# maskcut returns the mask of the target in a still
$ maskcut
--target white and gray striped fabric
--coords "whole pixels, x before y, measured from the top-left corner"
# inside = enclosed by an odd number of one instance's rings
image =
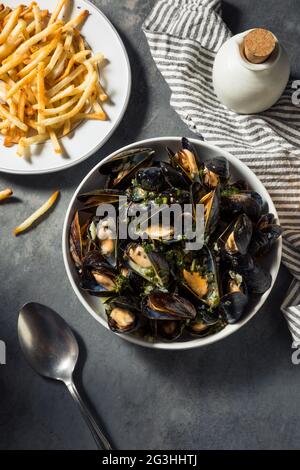
[[[262,181],[269,192],[277,208],[281,224],[284,228],[283,262],[295,277],[281,308],[285,316],[294,341],[300,342],[300,301],[300,116],[300,110],[292,104],[291,97],[293,90],[290,83],[279,101],[269,111],[256,115],[239,115],[229,110],[218,101],[212,86],[212,69],[215,56],[221,45],[230,37],[231,33],[221,18],[221,0],[159,0],[143,26],[155,63],[171,89],[171,104],[190,129],[201,136],[207,141],[223,147],[248,165]]]

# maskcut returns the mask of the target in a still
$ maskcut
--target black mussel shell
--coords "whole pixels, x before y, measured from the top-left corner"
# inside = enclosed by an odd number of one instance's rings
[[[118,297],[108,302],[106,309],[107,316],[110,329],[115,332],[120,333],[127,333],[131,332],[137,328],[138,322],[140,313],[139,308],[136,304],[135,299],[126,297]]]
[[[108,204],[115,204],[119,202],[119,198],[126,195],[124,192],[118,190],[108,189],[104,189],[100,190],[96,190],[86,193],[78,195],[78,200],[83,203],[86,208],[96,207],[103,203]]]
[[[185,323],[180,321],[174,320],[165,320],[161,321],[157,321],[157,335],[164,340],[169,341],[174,341],[178,340],[181,336],[183,332],[185,325]]]
[[[237,215],[243,213],[247,215],[251,220],[256,221],[260,218],[264,205],[263,201],[261,197],[258,193],[249,191],[244,191],[236,194],[226,195],[223,194],[221,198],[221,217],[231,220]]]
[[[177,170],[168,163],[166,162],[160,162],[160,165],[162,170],[165,177],[166,182],[168,183],[171,188],[176,188],[188,190],[190,185],[190,182],[183,173]]]
[[[105,260],[98,251],[90,251],[83,259],[82,264],[81,287],[93,295],[101,297],[107,297],[114,296],[118,288],[116,281],[118,275],[117,271],[107,264]]]
[[[150,168],[141,169],[137,171],[136,175],[136,179],[138,184],[143,190],[147,191],[160,192],[166,187],[165,178],[163,171],[160,167],[148,167]]]
[[[230,175],[229,164],[228,160],[224,157],[216,157],[211,160],[206,162],[205,161],[204,182],[208,187],[213,188],[219,184],[219,180],[223,182],[228,180]]]
[[[203,337],[207,336],[213,333],[213,331],[217,331],[220,327],[221,330],[221,319],[219,313],[219,309],[209,310],[203,309],[203,306],[197,309],[197,315],[195,319],[190,321],[187,326],[187,329],[192,336]]]
[[[254,265],[254,268],[250,270],[245,272],[243,277],[249,291],[254,294],[258,294],[262,295],[271,287],[272,281],[272,277],[269,271],[266,270],[258,265]]]
[[[228,271],[223,277],[222,287],[223,293],[220,304],[220,308],[226,319],[226,320],[230,325],[240,320],[244,312],[247,305],[249,299],[248,294],[247,287],[242,276],[238,272]]]
[[[178,294],[172,294],[159,291],[153,291],[149,296],[145,297],[142,303],[142,311],[143,315],[150,319],[155,320],[186,320],[195,318],[196,314],[196,310],[193,304],[186,299],[177,295]]]
[[[100,166],[99,172],[104,175],[111,175],[112,172],[116,174],[124,170],[125,167],[131,167],[139,163],[144,162],[154,155],[155,151],[150,148],[135,148],[137,149],[132,149],[118,154],[108,161]]]
[[[273,214],[267,214],[262,216],[257,225],[254,231],[250,246],[248,251],[254,256],[261,256],[269,252],[274,244],[279,239],[282,234],[283,230],[279,225],[275,224],[275,218]]]
[[[241,214],[235,222],[231,223],[225,231],[220,237],[221,250],[223,248],[228,255],[233,255],[238,253],[242,255],[246,255],[248,250],[249,245],[252,237],[253,229],[252,222],[246,214]]]

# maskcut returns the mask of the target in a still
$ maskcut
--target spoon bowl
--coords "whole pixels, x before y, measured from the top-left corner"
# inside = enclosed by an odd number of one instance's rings
[[[23,352],[27,360],[33,369],[41,375],[48,378],[59,380],[66,382],[72,382],[72,377],[78,358],[79,350],[77,341],[71,329],[61,316],[51,309],[43,305],[36,303],[28,303],[21,308],[18,321],[18,331],[19,341]]]
[[[73,374],[79,355],[79,350],[78,343],[71,329],[61,316],[51,309],[39,303],[28,303],[21,308],[19,313],[18,324],[18,335],[21,348],[27,360],[33,369],[42,376],[64,382],[72,396],[78,405],[83,416],[93,436],[98,448],[108,450],[112,449],[111,445],[104,432],[99,426],[94,419],[80,395],[73,381]]]

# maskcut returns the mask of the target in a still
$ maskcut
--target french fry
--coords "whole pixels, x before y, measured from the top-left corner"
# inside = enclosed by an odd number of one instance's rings
[[[71,20],[63,26],[63,32],[65,32],[73,28],[75,29],[76,28],[82,23],[83,23],[89,14],[90,13],[86,10],[83,10],[77,17]]]
[[[23,8],[22,6],[18,6],[12,13],[9,18],[9,19],[6,24],[0,35],[0,45],[2,45],[7,39],[9,35],[18,23],[18,19]]]
[[[62,153],[62,149],[59,142],[56,134],[54,130],[52,129],[53,130],[49,130],[49,134],[52,142],[55,153],[60,154]]]
[[[4,106],[0,104],[0,115],[4,116],[5,118],[17,127],[26,132],[28,130],[28,126],[22,122],[16,117],[14,116],[4,108]]]
[[[49,211],[56,201],[59,195],[59,191],[56,191],[45,204],[44,204],[20,225],[16,228],[14,229],[13,234],[16,236],[26,231],[39,219]]]
[[[48,24],[49,26],[53,24],[57,19],[61,11],[67,2],[69,0],[60,0],[60,1],[57,5],[53,13],[52,14]]]
[[[13,193],[12,189],[9,188],[1,191],[0,192],[0,201],[3,201],[7,199],[13,195]]]
[[[41,13],[39,8],[36,4],[34,5],[33,6],[33,11],[35,26],[35,30],[36,34],[41,32],[42,28],[41,19]]]
[[[44,70],[45,70],[43,61],[38,64],[37,81],[37,86],[38,108],[38,133],[40,134],[44,134],[45,130],[44,126],[39,125],[43,119],[44,115],[45,105],[45,91],[44,74]]]
[[[16,83],[15,84],[9,91],[7,94],[7,99],[8,99],[14,95],[19,89],[24,88],[25,85],[30,82],[36,77],[37,73],[36,69],[34,69],[24,77]]]

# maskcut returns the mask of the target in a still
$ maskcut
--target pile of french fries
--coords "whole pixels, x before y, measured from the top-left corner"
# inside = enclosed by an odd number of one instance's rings
[[[78,121],[85,119],[106,120],[107,116],[102,106],[108,97],[101,84],[99,71],[106,61],[102,53],[93,54],[80,33],[79,28],[88,16],[88,11],[84,10],[76,17],[66,22],[58,17],[69,0],[60,0],[52,14],[45,10],[41,10],[35,1],[28,6],[20,5],[15,10],[0,4],[0,131],[4,138],[4,145],[8,147],[18,143],[17,155],[23,156],[31,145],[41,143],[51,139],[55,153],[63,153],[59,138],[70,133]]]

